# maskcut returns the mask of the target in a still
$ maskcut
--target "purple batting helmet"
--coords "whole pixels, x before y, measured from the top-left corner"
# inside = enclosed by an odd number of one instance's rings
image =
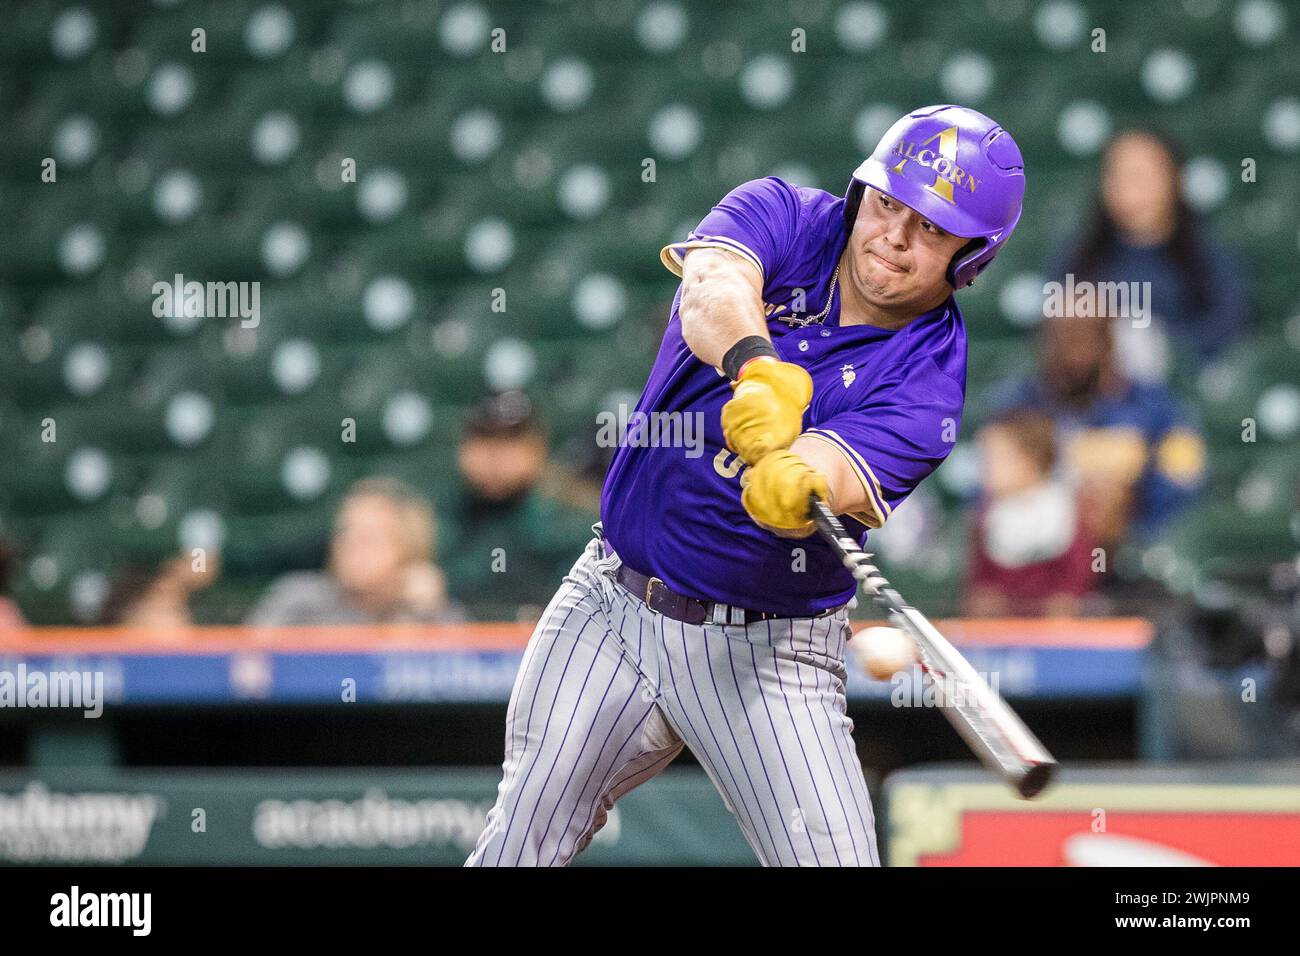
[[[1024,167],[1021,153],[1011,134],[983,114],[965,107],[942,105],[919,108],[900,119],[885,133],[872,154],[855,171],[846,197],[845,214],[848,228],[852,230],[864,190],[868,185],[903,203],[953,235],[972,239],[955,254],[946,275],[955,290],[969,285],[992,260],[1013,231],[1021,215],[1024,190]]]

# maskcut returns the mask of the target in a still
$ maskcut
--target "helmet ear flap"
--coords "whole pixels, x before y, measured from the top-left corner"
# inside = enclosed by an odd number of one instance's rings
[[[946,279],[957,290],[957,271],[960,265],[982,249],[987,245],[987,240],[981,237],[977,237],[972,239],[959,249],[951,259],[946,272]]]
[[[865,184],[855,178],[851,182],[846,195],[844,211],[847,230],[851,233],[855,224],[858,212],[865,189]]]

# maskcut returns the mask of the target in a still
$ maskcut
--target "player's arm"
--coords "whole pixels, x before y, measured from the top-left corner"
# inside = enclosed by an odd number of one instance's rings
[[[772,451],[788,447],[802,429],[802,416],[812,397],[812,379],[800,366],[782,361],[768,334],[762,298],[762,276],[753,262],[715,247],[689,250],[683,260],[682,293],[678,311],[684,340],[698,359],[721,370],[732,381],[735,394],[722,410],[722,424],[727,446],[750,464],[755,464]]]
[[[729,350],[743,338],[758,336],[770,343],[762,299],[762,276],[752,262],[726,250],[705,247],[687,250],[684,255],[682,273],[682,290],[679,312],[683,336],[689,348],[701,361],[718,369],[723,369],[723,360]]]
[[[835,515],[858,515],[871,513],[876,509],[858,472],[854,470],[844,453],[829,443],[808,435],[802,435],[791,446],[790,451],[800,457],[810,468],[824,476],[827,482],[828,495],[825,499]]]
[[[808,495],[815,493],[828,502],[834,514],[846,514],[870,528],[883,527],[894,507],[939,466],[952,450],[951,437],[959,423],[963,397],[959,382],[938,373],[933,362],[915,362],[877,371],[872,388],[859,397],[855,407],[818,422],[794,441],[789,449],[742,472],[742,482],[750,481],[741,498],[754,521],[787,536],[802,537],[814,529],[807,515]]]

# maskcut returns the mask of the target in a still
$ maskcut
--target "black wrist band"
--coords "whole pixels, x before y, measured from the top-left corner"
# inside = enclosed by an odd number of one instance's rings
[[[736,381],[744,364],[755,357],[768,356],[780,359],[779,354],[768,339],[758,335],[753,335],[741,339],[726,352],[722,361],[722,369],[730,380]]]

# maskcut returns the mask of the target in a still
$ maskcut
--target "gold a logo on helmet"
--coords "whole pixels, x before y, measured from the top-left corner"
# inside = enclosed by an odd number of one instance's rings
[[[926,188],[947,202],[954,203],[954,187],[963,188],[974,194],[977,186],[976,178],[957,164],[958,129],[954,126],[939,132],[919,144],[900,140],[894,148],[894,153],[902,157],[891,171],[901,173],[908,162],[913,161],[923,167],[934,170],[936,174],[934,182]],[[935,148],[927,148],[934,144]]]

